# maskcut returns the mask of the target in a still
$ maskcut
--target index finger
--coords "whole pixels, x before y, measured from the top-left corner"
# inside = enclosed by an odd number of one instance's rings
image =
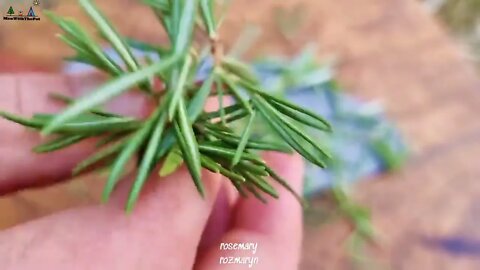
[[[32,153],[31,149],[41,142],[40,136],[22,126],[0,118],[0,195],[23,188],[43,185],[68,178],[73,167],[92,150],[93,146],[90,142],[81,143],[67,149],[46,154],[38,154]],[[68,77],[57,74],[35,73],[28,73],[24,74],[0,74],[0,83],[2,87],[0,95],[0,110],[26,116],[30,116],[35,113],[50,113],[59,111],[63,105],[49,98],[49,93],[54,92],[69,96],[78,96],[99,84],[104,78],[92,74],[84,77]],[[112,105],[119,111],[131,114],[142,114],[137,110],[144,107],[141,100],[128,96],[128,105],[121,100]]]
[[[201,257],[195,269],[200,270],[207,269],[211,270],[230,269],[244,269],[245,265],[228,264],[228,258],[239,258],[246,262],[250,263],[257,269],[297,269],[300,258],[302,231],[302,208],[296,199],[284,189],[277,186],[280,198],[276,200],[269,200],[267,205],[254,198],[240,199],[236,208],[231,228],[216,245],[211,246],[209,250]],[[276,153],[268,153],[265,159],[270,166],[280,175],[288,180],[293,189],[301,194],[303,183],[303,162],[299,155],[290,156]],[[222,246],[230,246],[236,244],[254,246],[253,250],[246,250],[222,248]]]

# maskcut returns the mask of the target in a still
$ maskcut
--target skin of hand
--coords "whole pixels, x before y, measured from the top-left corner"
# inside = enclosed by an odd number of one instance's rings
[[[281,269],[290,270],[297,269],[300,258],[302,231],[302,210],[300,204],[283,188],[276,186],[281,198],[264,204],[254,198],[239,198],[234,196],[229,181],[218,175],[204,171],[202,177],[207,191],[205,200],[199,196],[186,169],[182,168],[174,174],[162,179],[154,174],[148,182],[133,213],[126,215],[123,208],[131,183],[131,175],[123,180],[107,204],[70,209],[31,221],[0,232],[0,264],[2,270],[19,269],[77,269],[81,270],[98,269],[146,269],[182,270],[187,269],[209,270],[224,269],[248,269],[248,265],[236,264],[220,264],[221,257],[257,257],[258,261],[251,269]],[[39,155],[31,153],[31,148],[41,141],[38,135],[17,124],[0,119],[0,196],[22,189],[47,185],[68,179],[72,167],[92,150],[92,144],[88,142],[58,152]],[[20,74],[0,74],[0,110],[28,116],[36,112],[47,112],[58,111],[62,106],[48,98],[47,94],[52,91],[61,91],[64,95],[79,96],[89,85],[88,81],[53,74],[19,73]],[[265,160],[300,193],[302,188],[303,166],[300,156],[272,153],[265,153]],[[147,115],[141,100],[128,96],[124,96],[109,106],[116,111],[137,115]],[[256,252],[241,250],[220,250],[220,243],[254,243],[258,244]]]

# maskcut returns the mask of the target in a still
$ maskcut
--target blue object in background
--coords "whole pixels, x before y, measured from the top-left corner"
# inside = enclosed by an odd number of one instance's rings
[[[306,178],[305,194],[310,195],[328,188],[337,183],[342,184],[349,184],[376,174],[399,168],[405,161],[407,157],[407,148],[399,132],[392,123],[386,117],[380,105],[374,102],[363,102],[339,88],[334,76],[332,65],[318,65],[315,61],[313,50],[307,49],[293,60],[285,59],[277,59],[260,61],[255,64],[255,68],[266,90],[272,90],[273,94],[283,96],[297,104],[321,115],[329,121],[333,128],[333,133],[328,134],[317,132],[311,134],[318,142],[329,150],[333,157],[332,161],[326,169],[322,169],[316,166],[306,162]]]

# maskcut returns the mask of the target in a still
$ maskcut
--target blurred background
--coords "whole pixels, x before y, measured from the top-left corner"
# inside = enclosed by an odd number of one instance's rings
[[[238,41],[237,37],[247,29],[254,28],[254,50],[246,50],[244,59],[249,60],[280,55],[292,60],[304,52],[307,43],[318,64],[307,71],[331,70],[329,89],[341,89],[342,96],[356,100],[352,106],[358,113],[362,107],[369,113],[373,107],[379,118],[386,120],[408,150],[408,158],[402,154],[402,162],[392,166],[375,166],[350,178],[357,183],[352,187],[319,192],[317,187],[311,187],[310,198],[312,205],[305,213],[305,234],[301,269],[480,269],[480,165],[479,77],[480,57],[480,0],[262,0],[236,0],[232,2],[221,34],[230,48]],[[37,13],[41,21],[19,23],[0,20],[0,72],[40,71],[60,72],[66,67],[61,60],[72,52],[54,36],[59,30],[42,15],[41,9],[50,9],[62,15],[75,16],[82,24],[91,25],[73,0],[41,0]],[[100,189],[91,179],[77,179],[71,182],[39,190],[31,190],[0,198],[0,228],[6,228],[65,208],[96,202]],[[162,42],[163,33],[159,33],[157,22],[148,9],[132,0],[102,0],[97,3],[123,34],[146,41]],[[11,4],[28,11],[32,1],[0,0],[0,11],[6,14]],[[376,157],[376,162],[388,160],[400,152],[393,148],[389,155]],[[343,170],[351,173],[352,168],[347,166]],[[368,160],[361,155],[355,160]],[[367,236],[356,233],[368,231]]]

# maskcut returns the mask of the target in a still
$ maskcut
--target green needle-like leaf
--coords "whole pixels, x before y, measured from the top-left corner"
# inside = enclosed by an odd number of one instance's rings
[[[170,15],[171,26],[170,30],[172,34],[177,34],[172,36],[174,38],[171,40],[172,44],[176,44],[178,36],[179,31],[179,27],[182,9],[183,1],[169,0],[171,8],[171,17]]]
[[[278,143],[261,141],[254,140],[250,140],[247,144],[247,148],[249,149],[262,150],[269,151],[273,151],[291,154],[294,151],[287,145]]]
[[[144,52],[152,52],[156,53],[163,58],[167,56],[170,52],[169,50],[163,47],[158,46],[137,40],[129,38],[126,38],[126,41],[127,45],[138,50],[140,50]]]
[[[258,84],[258,80],[255,75],[247,65],[239,61],[232,58],[225,57],[222,62],[222,67],[228,72],[240,78],[240,81],[245,81],[248,83]]]
[[[179,102],[176,120],[174,124],[177,139],[181,150],[182,150],[183,158],[189,170],[197,189],[202,197],[204,197],[205,193],[201,179],[201,165],[200,154],[197,141],[194,134],[191,123],[188,120],[185,105],[182,97]]]
[[[71,104],[75,102],[75,99],[72,98],[58,93],[50,93],[49,96],[51,98],[58,101],[62,102],[66,104]],[[110,117],[123,117],[120,115],[104,111],[100,109],[96,109],[94,108],[90,110],[91,113],[96,114],[101,116]]]
[[[239,193],[241,197],[246,198],[248,198],[248,196],[247,192],[244,191],[243,187],[246,183],[245,181],[241,182],[233,180],[230,181]]]
[[[160,144],[156,157],[156,162],[160,162],[161,159],[172,149],[176,142],[176,137],[174,128],[171,126],[166,130],[165,135]]]
[[[225,83],[230,91],[230,92],[240,104],[242,104],[245,109],[250,113],[252,113],[252,109],[249,102],[243,97],[240,91],[235,83],[231,81],[228,77],[222,74],[222,78]]]
[[[201,124],[203,124],[205,128],[218,131],[219,132],[224,132],[231,133],[232,131],[232,129],[231,128],[220,123],[215,123],[205,122]]]
[[[98,62],[97,60],[90,57],[90,52],[67,35],[63,34],[57,34],[56,36],[61,40],[64,42],[77,52],[78,54],[83,56],[84,57],[88,58],[88,61],[85,61],[90,63],[95,62],[99,63]]]
[[[84,135],[65,135],[57,138],[44,144],[37,146],[33,149],[34,152],[39,153],[51,152],[57,150],[65,148],[83,140],[88,137]]]
[[[269,176],[269,174],[266,170],[266,167],[263,165],[257,165],[249,162],[243,161],[237,165],[237,166],[239,170],[245,170],[254,174],[261,176]]]
[[[233,113],[227,116],[224,121],[228,124],[244,118],[247,117],[250,113],[246,111],[239,111],[234,113]]]
[[[121,132],[117,133],[113,133],[101,138],[96,142],[95,147],[98,148],[102,147],[106,145],[119,140],[125,137],[130,132],[126,133]]]
[[[258,97],[254,97],[254,102],[257,106],[258,109],[261,113],[264,119],[276,132],[280,137],[284,140],[293,148],[305,158],[315,164],[323,168],[325,167],[325,163],[319,158],[306,149],[291,132],[284,127],[278,118],[278,116],[270,112],[268,108],[261,102],[260,102]]]
[[[111,43],[113,47],[124,61],[128,68],[132,71],[136,71],[138,68],[138,64],[133,56],[133,55],[126,43],[119,35],[116,31],[105,18],[104,16],[93,3],[89,0],[79,0],[80,4],[85,11],[92,19],[96,24],[98,28],[104,37]]]
[[[267,204],[268,202],[257,189],[254,184],[250,183],[251,182],[246,182],[244,185],[256,198],[262,202],[262,203]]]
[[[163,177],[167,176],[173,173],[183,164],[183,160],[180,149],[179,148],[174,146],[170,151],[166,158],[165,159],[163,164],[159,172],[159,176]]]
[[[217,79],[216,82],[216,90],[218,94],[218,99],[219,107],[220,117],[222,124],[226,125],[226,116],[224,105],[224,94],[222,85],[221,80]]]
[[[58,127],[56,131],[60,133],[73,133],[94,134],[109,131],[122,131],[135,129],[141,124],[137,121],[126,118],[99,118],[94,115],[80,115],[73,119],[71,119],[69,123],[65,123]],[[45,115],[37,114],[32,119],[28,119],[5,112],[0,112],[0,116],[11,121],[18,123],[27,127],[38,129],[45,127],[49,121],[55,117],[54,115]]]
[[[244,107],[240,104],[235,104],[223,108],[223,110],[226,115],[231,114],[233,114],[239,112],[244,112]],[[205,113],[200,117],[203,119],[210,120],[216,118],[221,117],[221,112],[222,111],[218,110],[216,111]]]
[[[255,117],[255,111],[253,111],[245,128],[242,134],[241,139],[236,150],[234,157],[232,160],[231,167],[234,167],[240,160],[250,138],[250,135]]]
[[[108,120],[112,120],[116,118],[111,118],[92,114],[86,113],[85,114],[81,114],[70,120],[68,123],[79,123],[94,122]],[[56,114],[37,113],[33,115],[32,120],[38,120],[43,122],[46,123],[50,121],[56,117]],[[136,121],[130,118],[125,118],[121,120],[124,121]]]
[[[203,159],[208,161],[209,164],[213,164],[212,163],[216,164],[215,169],[219,171],[218,172],[231,180],[235,182],[245,182],[246,180],[243,176],[233,171],[222,166],[222,165],[218,163],[217,164],[215,160],[208,157],[204,155],[202,155],[202,157]]]
[[[128,143],[129,137],[127,137],[123,139],[98,151],[78,164],[76,166],[73,170],[72,174],[75,176],[82,172],[86,169],[103,160],[111,156],[116,153],[120,152],[125,146]]]
[[[329,159],[331,158],[331,154],[328,153],[324,150],[308,135],[304,132],[303,132],[296,126],[291,123],[276,112],[272,111],[273,113],[277,114],[283,126],[287,127],[288,128],[306,141],[318,151],[322,155],[326,158]]]
[[[235,149],[231,149],[217,146],[209,144],[204,143],[199,145],[200,152],[210,153],[212,154],[219,155],[223,157],[227,158],[232,161],[234,157],[236,152]],[[250,153],[247,153],[243,152],[241,156],[241,158],[252,161],[257,161],[258,157]]]
[[[260,150],[274,151],[286,153],[292,153],[292,149],[287,145],[278,143],[268,142],[251,139],[250,138],[245,148],[251,149]],[[237,146],[240,142],[241,138],[237,136],[232,133],[221,132],[209,129],[212,135],[233,146]]]
[[[144,154],[139,167],[138,172],[127,202],[126,210],[128,213],[131,212],[137,200],[141,190],[145,183],[152,169],[156,152],[161,140],[162,134],[164,130],[166,122],[166,115],[162,114],[158,120],[155,126],[152,134],[148,143],[147,148]]]
[[[137,131],[125,146],[119,155],[116,159],[114,163],[105,187],[102,198],[104,202],[108,201],[111,194],[119,180],[124,169],[130,159],[133,155],[145,142],[151,130],[153,125],[156,121],[161,111],[159,107],[155,112],[153,116],[145,124],[141,129]]]
[[[212,39],[216,34],[216,24],[214,15],[213,10],[213,2],[216,0],[200,0],[200,4],[201,12],[204,22],[205,25],[209,35]]]
[[[79,133],[88,133],[90,134],[106,132],[118,132],[137,129],[141,124],[140,122],[131,119],[113,118],[109,119],[102,120],[79,122],[75,121],[70,122],[58,127],[57,130],[58,132]]]
[[[267,166],[266,165],[266,169],[269,174],[270,174],[271,178],[277,182],[290,192],[297,200],[297,201],[303,205],[303,207],[307,207],[308,205],[301,195],[300,195],[289,185],[287,181],[277,174],[274,170]]]
[[[243,174],[246,177],[247,181],[251,182],[252,183],[260,189],[274,198],[278,198],[278,194],[276,190],[267,182],[262,178],[249,172],[244,171]]]
[[[79,114],[89,110],[124,92],[139,82],[148,78],[151,76],[164,70],[173,64],[177,61],[176,57],[170,57],[165,60],[141,69],[135,72],[120,76],[116,79],[109,82],[90,94],[78,100],[55,118],[42,130],[42,134],[46,135],[54,131],[60,126],[66,122]]]
[[[183,95],[188,76],[192,62],[192,60],[191,56],[187,56],[183,64],[180,74],[178,78],[178,81],[174,82],[175,87],[171,89],[173,90],[171,101],[170,99],[168,110],[168,117],[170,121],[174,118],[177,107],[180,99]]]
[[[203,83],[201,87],[194,96],[189,103],[187,109],[188,118],[191,123],[195,122],[204,110],[205,104],[208,98],[212,88],[213,83],[215,76],[213,72]]]
[[[191,38],[195,21],[196,15],[196,11],[198,0],[178,1],[175,0],[174,2],[178,2],[183,4],[181,14],[179,20],[179,24],[178,28],[177,35],[174,45],[174,51],[176,55],[180,55],[186,52],[188,47],[191,42]]]
[[[162,11],[161,12],[165,14],[169,14],[171,11],[169,0],[142,0],[142,2],[150,6],[158,9]]]
[[[46,122],[38,119],[29,119],[22,117],[6,112],[0,111],[0,117],[11,121],[27,127],[36,128],[41,128],[45,123]]]
[[[280,103],[273,101],[274,102],[270,102],[270,104],[283,114],[303,124],[316,128],[320,130],[331,131],[331,127],[327,121],[323,120],[324,121],[319,121],[319,117],[312,117],[301,112],[293,109]]]
[[[219,173],[220,172],[220,168],[221,166],[211,159],[205,156],[206,155],[201,155],[201,165],[208,170],[215,173]]]
[[[122,73],[121,68],[108,56],[104,53],[99,45],[94,42],[94,41],[78,23],[72,19],[68,19],[60,17],[49,11],[42,11],[45,15],[65,31],[67,35],[59,37],[63,40],[70,46],[75,49],[79,48],[81,49],[76,52],[88,59],[86,62],[105,70],[113,75],[118,75]]]
[[[303,122],[297,119],[309,119],[305,117],[307,116],[321,123],[312,125],[313,126],[319,126],[320,129],[324,130],[331,131],[331,125],[324,118],[313,112],[292,103],[283,99],[276,97],[262,91],[256,87],[249,83],[243,82],[245,81],[240,81],[241,84],[248,89],[260,95],[271,103],[275,107],[278,109],[280,107],[283,109],[282,112],[287,112],[287,115],[293,118],[298,121]],[[303,118],[301,115],[301,113],[305,115]],[[289,108],[287,110],[282,108]],[[312,121],[311,119],[307,122]],[[304,124],[311,125],[306,123]]]

